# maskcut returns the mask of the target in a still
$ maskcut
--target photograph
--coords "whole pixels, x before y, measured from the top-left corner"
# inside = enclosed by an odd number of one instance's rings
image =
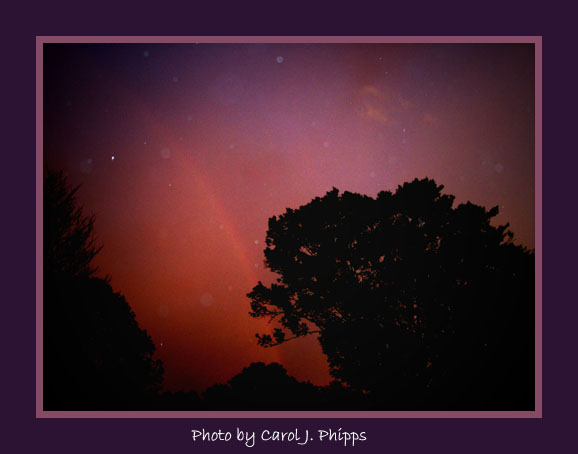
[[[190,412],[191,418],[214,412],[341,412],[379,415],[383,412],[541,412],[541,352],[536,347],[541,325],[536,254],[542,203],[535,176],[541,169],[541,155],[537,154],[537,50],[535,40],[512,42],[345,42],[218,42],[208,39],[183,43],[141,38],[128,42],[71,39],[40,42],[38,112],[41,129],[38,152],[41,261],[39,383],[41,412]]]

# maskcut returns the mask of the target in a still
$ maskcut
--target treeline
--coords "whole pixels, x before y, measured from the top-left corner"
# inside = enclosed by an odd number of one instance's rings
[[[245,368],[226,383],[213,385],[200,394],[193,391],[164,392],[159,394],[151,409],[158,410],[184,410],[245,411],[257,410],[270,411],[358,410],[364,408],[370,409],[373,405],[366,396],[349,389],[336,382],[324,387],[314,385],[309,382],[302,382],[288,375],[284,367],[277,363],[265,364],[261,362],[256,362]]]
[[[92,261],[100,249],[94,234],[94,218],[84,214],[76,199],[77,188],[70,187],[62,173],[47,173],[44,180],[43,365],[44,410],[505,410],[533,410],[534,402],[534,252],[514,244],[508,225],[494,226],[490,222],[499,212],[468,203],[453,207],[454,196],[444,195],[433,180],[416,180],[399,187],[395,193],[381,192],[376,199],[349,193],[340,194],[336,189],[298,209],[270,219],[265,252],[267,266],[281,277],[268,288],[259,282],[250,294],[251,316],[275,320],[274,333],[257,335],[261,346],[270,347],[313,333],[317,335],[335,381],[323,387],[296,380],[279,364],[253,363],[226,383],[213,385],[200,394],[193,391],[168,392],[162,388],[163,370],[150,335],[139,326],[126,298],[113,290],[108,280],[97,277]]]

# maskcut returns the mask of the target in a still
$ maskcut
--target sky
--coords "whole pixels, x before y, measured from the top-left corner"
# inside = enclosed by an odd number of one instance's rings
[[[95,260],[102,276],[109,275],[114,289],[125,295],[141,326],[151,335],[165,370],[165,388],[202,390],[214,383],[224,383],[253,362],[281,362],[293,377],[321,385],[330,383],[327,362],[314,335],[268,349],[257,346],[256,333],[271,332],[274,325],[250,317],[248,293],[259,280],[269,284],[276,277],[263,266],[267,219],[323,195],[334,187],[372,196],[415,178],[431,177],[459,202],[501,207],[495,223],[510,223],[516,243],[534,248],[534,47],[530,44],[142,44],[44,44],[43,101],[43,168],[64,171],[72,185],[82,185],[77,196],[86,214],[94,214],[96,235],[104,247]]]

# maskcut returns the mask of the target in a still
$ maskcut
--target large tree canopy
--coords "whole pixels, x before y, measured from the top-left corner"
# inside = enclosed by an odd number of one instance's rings
[[[486,209],[468,202],[454,207],[454,196],[442,194],[443,187],[429,179],[417,180],[397,187],[396,193],[382,192],[375,198],[347,192],[341,194],[335,189],[303,206],[270,219],[265,248],[266,265],[280,277],[269,286],[259,282],[250,293],[252,316],[267,318],[279,322],[272,334],[258,335],[260,345],[272,346],[309,334],[317,334],[333,376],[350,387],[373,395],[378,402],[405,408],[531,408],[533,404],[533,253],[515,244],[507,225],[493,226],[490,221],[498,214],[498,208]]]

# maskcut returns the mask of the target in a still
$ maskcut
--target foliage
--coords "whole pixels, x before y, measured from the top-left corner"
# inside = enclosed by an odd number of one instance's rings
[[[71,187],[68,183],[62,172],[48,172],[44,180],[44,200],[43,207],[44,233],[43,237],[44,245],[44,267],[46,271],[55,275],[78,276],[92,276],[98,270],[90,264],[101,248],[96,243],[94,232],[94,216],[84,216],[82,208],[77,204],[76,195],[79,187]]]
[[[43,307],[44,323],[44,349],[43,362],[44,406],[45,410],[97,410],[144,409],[155,399],[162,380],[162,364],[153,358],[155,347],[149,335],[139,327],[134,313],[123,296],[114,292],[108,281],[94,276],[96,270],[90,263],[100,248],[95,246],[94,218],[84,216],[74,197],[78,188],[71,188],[61,173],[49,173],[44,182],[44,250],[45,254]]]
[[[493,226],[490,221],[498,214],[498,206],[489,210],[468,202],[453,208],[454,196],[441,194],[443,187],[428,179],[416,180],[397,187],[396,193],[381,192],[376,199],[335,189],[296,210],[291,209],[269,220],[265,251],[266,265],[280,277],[269,287],[259,282],[248,295],[251,300],[251,315],[277,321],[279,326],[270,334],[257,335],[262,346],[270,347],[310,334],[317,334],[334,377],[353,389],[371,394],[391,406],[440,407],[502,405],[519,408],[533,405],[533,253],[515,244],[507,225]]]
[[[327,387],[319,387],[307,382],[302,382],[293,377],[288,375],[286,369],[278,363],[265,364],[261,362],[253,363],[231,379],[225,384],[219,384],[209,387],[203,394],[203,402],[206,409],[217,410],[306,410],[359,409],[363,405],[362,396],[345,389],[337,383]]]

